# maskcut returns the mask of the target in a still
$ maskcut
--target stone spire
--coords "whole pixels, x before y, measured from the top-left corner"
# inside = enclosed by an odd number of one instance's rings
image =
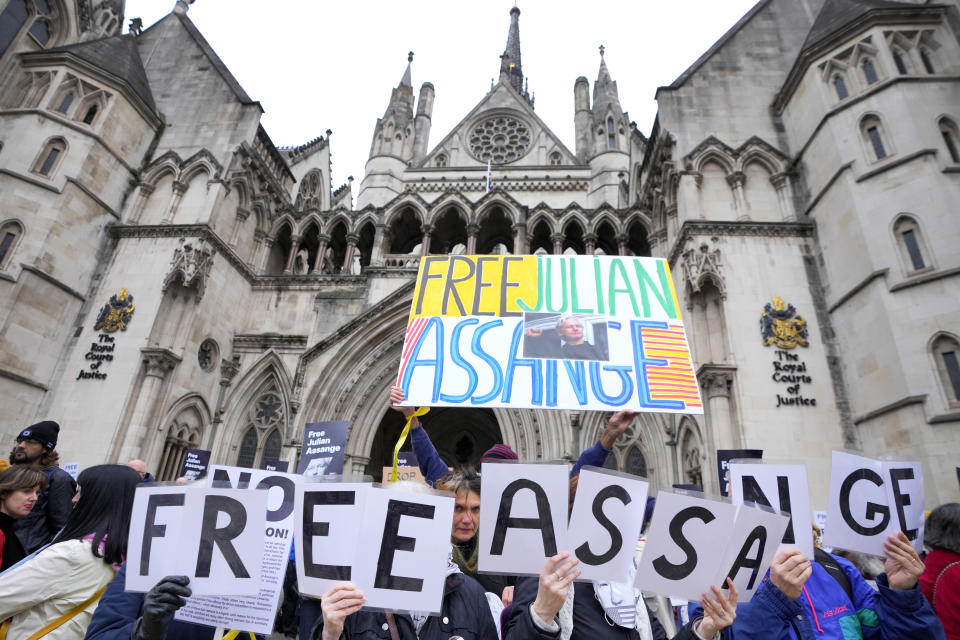
[[[411,68],[414,52],[410,51],[408,54],[408,64],[402,78],[400,82],[400,86],[406,86],[412,88],[412,81]]]
[[[506,47],[501,57],[500,81],[511,86],[515,90],[533,106],[533,101],[530,97],[525,84],[522,70],[519,31],[519,23],[520,9],[515,6],[510,9],[510,23]]]

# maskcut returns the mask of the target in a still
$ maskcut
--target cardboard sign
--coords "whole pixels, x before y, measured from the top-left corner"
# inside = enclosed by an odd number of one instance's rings
[[[811,514],[806,470],[803,465],[756,464],[736,464],[730,464],[730,497],[734,504],[755,503],[789,514],[791,518],[783,536],[780,548],[790,547],[799,549],[812,561],[814,554]]]
[[[696,600],[712,584],[720,585],[718,578],[727,569],[725,554],[717,549],[725,550],[737,516],[737,507],[731,503],[713,501],[682,494],[660,491],[645,545],[637,570],[634,587],[668,596]]]
[[[261,578],[259,591],[255,596],[243,597],[192,596],[174,617],[179,620],[201,624],[214,625],[268,635],[273,631],[275,617],[281,593],[292,540],[294,536],[293,528],[296,488],[303,480],[302,476],[261,470],[215,465],[209,471],[208,482],[211,487],[239,489],[258,489],[257,493],[267,493],[266,518],[267,524],[263,534],[264,547],[261,562]]]
[[[398,481],[407,481],[418,482],[426,484],[425,479],[418,466],[398,466]],[[382,482],[386,483],[390,482],[390,478],[392,474],[392,467],[382,467]]]
[[[267,524],[267,491],[258,491],[177,486],[171,487],[140,485],[135,494],[128,545],[126,589],[132,591],[147,591],[164,577],[170,575],[187,575],[194,595],[255,595],[260,591],[261,561],[264,555],[264,534]]]
[[[922,546],[925,504],[922,468],[920,462],[882,461],[837,451],[833,451],[828,517],[831,525],[823,541],[830,546],[884,556],[884,540],[902,530],[919,553]]]
[[[570,518],[567,539],[570,551],[580,560],[581,580],[592,580],[616,582],[629,582],[633,569],[634,550],[641,531],[649,484],[646,480],[627,474],[598,469],[594,467],[583,467],[580,472],[576,494]]]
[[[784,514],[773,510],[742,505],[738,505],[736,520],[733,528],[727,537],[726,561],[723,565],[724,569],[713,583],[719,586],[729,577],[733,580],[739,595],[737,599],[741,602],[748,602],[761,583],[777,551],[790,520],[789,514]]]
[[[307,477],[320,477],[330,475],[338,475],[343,473],[344,451],[349,423],[341,421],[307,423],[304,429],[298,473]]]
[[[211,452],[207,450],[195,449],[189,449],[186,451],[179,477],[183,477],[190,481],[194,481],[205,476],[210,462]]]
[[[79,463],[75,462],[65,463],[62,468],[65,471],[76,481],[79,474]]]
[[[434,613],[440,614],[443,597],[455,500],[451,493],[431,491],[424,493],[378,488],[372,488],[366,496],[361,526],[353,530],[358,543],[358,561],[354,568],[355,582],[366,596],[366,607]]]
[[[566,537],[569,493],[569,468],[564,464],[483,463],[481,467],[482,484],[479,536],[479,565],[482,571],[512,575],[539,575],[547,559],[560,551],[568,548]]]
[[[283,460],[264,460],[261,465],[263,470],[274,472],[286,473],[289,467],[289,461]]]
[[[319,598],[336,583],[347,581],[357,582],[352,568],[357,559],[358,530],[362,517],[367,494],[372,490],[370,483],[343,483],[307,482],[298,487],[295,499],[295,515],[294,528],[298,542],[295,551],[298,587],[301,594]],[[372,551],[368,549],[364,557],[372,556]]]
[[[732,460],[743,459],[761,459],[763,450],[757,449],[722,449],[717,451],[718,473],[720,493],[724,497],[728,496],[729,478],[729,464]]]
[[[487,256],[433,255],[421,260],[397,378],[409,406],[466,406],[525,407],[615,411],[621,409],[655,412],[704,413],[670,270],[665,259],[613,256]]]

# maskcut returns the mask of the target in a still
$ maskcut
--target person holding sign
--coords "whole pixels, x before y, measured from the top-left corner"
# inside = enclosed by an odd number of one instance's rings
[[[550,558],[538,578],[521,578],[518,582],[514,606],[503,636],[505,640],[649,640],[667,640],[667,635],[657,618],[648,611],[642,597],[636,595],[631,585],[623,585],[623,592],[604,599],[596,592],[595,583],[587,582],[573,583],[580,574],[579,561],[565,551]],[[707,613],[687,623],[672,640],[710,640],[721,637],[720,631],[730,626],[736,617],[737,592],[729,579],[730,591],[728,596],[715,586],[710,587],[713,596],[703,593],[702,606]]]
[[[75,506],[64,527],[48,546],[4,573],[0,582],[0,620],[11,619],[3,623],[9,638],[25,638],[38,633],[47,640],[72,640],[83,637],[97,603],[126,554],[128,533],[135,490],[140,481],[139,475],[129,467],[118,465],[99,465],[84,470],[78,477],[79,491]]]
[[[738,640],[806,640],[813,637],[826,640],[847,640],[852,637],[873,640],[944,640],[943,629],[919,589],[918,580],[925,567],[905,534],[886,538],[886,573],[877,576],[878,593],[871,587],[848,560],[827,554],[829,562],[811,561],[798,549],[784,549],[777,553],[766,577],[750,602],[739,606],[732,636]]]
[[[609,420],[606,428],[596,444],[582,452],[570,473],[571,477],[577,475],[582,467],[587,466],[603,467],[616,441],[632,423],[638,412],[623,410],[613,414]],[[410,435],[414,453],[417,457],[421,472],[428,484],[433,485],[438,479],[449,471],[449,467],[440,457],[417,417],[412,417]],[[416,407],[399,405],[405,400],[403,389],[396,385],[390,389],[388,405],[408,419],[415,413]],[[516,455],[507,445],[495,445],[481,457],[481,461],[497,459],[517,459]]]

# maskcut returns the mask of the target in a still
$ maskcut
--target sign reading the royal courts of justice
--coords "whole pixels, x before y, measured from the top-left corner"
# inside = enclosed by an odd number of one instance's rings
[[[599,410],[627,409],[653,412],[704,413],[680,310],[667,262],[663,259],[610,256],[451,256],[427,256],[421,261],[397,379],[410,406],[487,406]]]

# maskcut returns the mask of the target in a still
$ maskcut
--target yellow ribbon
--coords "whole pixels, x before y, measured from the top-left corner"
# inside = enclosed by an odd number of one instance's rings
[[[225,634],[222,638],[222,640],[235,640],[241,632],[237,630],[231,630]],[[248,632],[251,640],[256,640],[256,637],[253,632]]]
[[[407,439],[411,426],[412,420],[429,412],[429,407],[420,407],[411,414],[407,419],[403,430],[395,446],[393,458],[392,470],[390,478],[390,482],[396,482],[398,475],[398,456],[401,448]],[[230,640],[225,638],[224,640]]]

